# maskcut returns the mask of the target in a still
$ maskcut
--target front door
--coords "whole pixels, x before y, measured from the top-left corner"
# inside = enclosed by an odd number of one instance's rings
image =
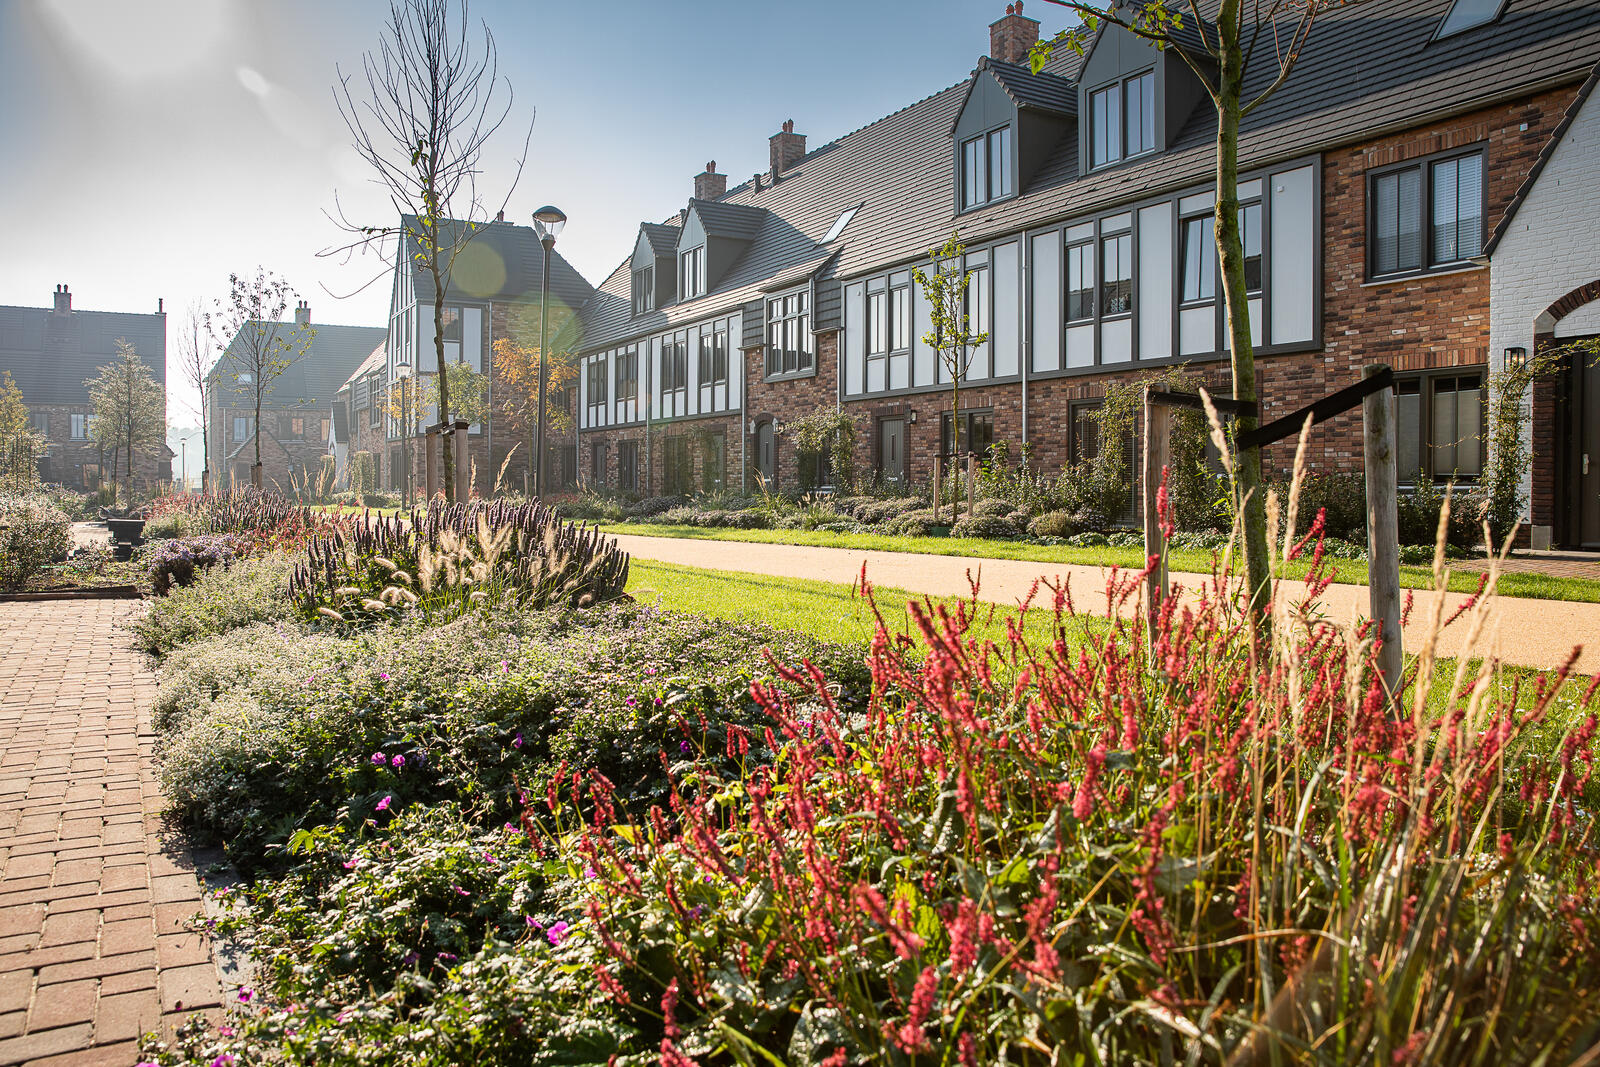
[[[887,418],[879,422],[879,469],[884,484],[900,486],[905,484],[907,473],[905,443],[905,423],[903,418]]]
[[[1586,549],[1600,548],[1600,366],[1594,365],[1592,353],[1581,350],[1573,357],[1575,379],[1571,396],[1579,409],[1573,424],[1576,431],[1572,436],[1575,453],[1573,460],[1577,498],[1574,509],[1579,543]]]
[[[756,466],[758,474],[768,490],[772,491],[776,489],[776,447],[772,420],[766,420],[758,425],[756,433]]]

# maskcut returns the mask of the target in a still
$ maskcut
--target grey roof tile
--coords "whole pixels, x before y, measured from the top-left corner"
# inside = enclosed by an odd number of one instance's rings
[[[117,357],[116,341],[122,338],[132,343],[157,382],[166,382],[166,316],[159,314],[108,312],[80,310],[59,314],[48,308],[0,306],[0,371],[9,371],[27,404],[88,405],[88,394],[84,383]]]
[[[988,69],[1018,107],[1035,108],[1060,115],[1073,116],[1077,115],[1077,84],[1070,79],[1043,71],[1035,75],[1029,68],[985,57],[979,64],[979,69]]]
[[[387,335],[386,327],[313,324],[314,335],[304,357],[291,364],[272,383],[263,399],[264,405],[276,408],[288,406],[327,406],[358,367],[370,358],[376,346],[381,348]],[[223,404],[235,405],[248,398],[253,402],[252,387],[236,383],[229,367],[229,355],[225,353],[211,373],[217,385],[217,395]],[[276,324],[286,333],[294,329],[293,322]],[[228,345],[230,354],[239,343],[242,332]],[[253,323],[247,328],[264,329],[263,323]]]
[[[675,221],[669,223],[643,223],[641,227],[650,243],[656,257],[674,257],[681,234],[681,226]]]
[[[449,296],[459,299],[494,301],[537,300],[541,289],[544,250],[533,228],[506,222],[487,222],[459,253],[450,280]],[[551,296],[575,308],[592,294],[592,286],[554,249],[551,253]],[[421,266],[413,266],[412,281],[419,302],[431,302],[434,294],[431,276]],[[406,242],[409,263],[419,246],[408,230]],[[414,216],[402,216],[402,226],[414,226]]]

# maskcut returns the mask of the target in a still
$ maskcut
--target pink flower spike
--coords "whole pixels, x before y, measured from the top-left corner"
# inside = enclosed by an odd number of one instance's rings
[[[376,806],[376,811],[383,811],[388,810],[392,802],[392,795],[386,795]]]

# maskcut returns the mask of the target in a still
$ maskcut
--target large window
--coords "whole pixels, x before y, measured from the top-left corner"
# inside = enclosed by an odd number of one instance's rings
[[[1010,126],[962,142],[962,210],[970,209],[1011,195],[1015,192],[1011,145],[1012,141]]]
[[[587,405],[592,408],[602,407],[607,401],[607,364],[603,358],[593,358],[587,365]]]
[[[31,421],[34,431],[42,437],[48,437],[49,433],[49,423],[48,412],[33,412],[31,415]]]
[[[254,431],[254,416],[236,416],[233,420],[233,439],[236,443],[248,440]]]
[[[663,393],[687,388],[687,342],[681,334],[663,341],[661,360],[661,386]]]
[[[705,246],[700,246],[681,252],[680,259],[679,299],[684,300],[704,295],[705,291]]]
[[[813,337],[809,328],[808,291],[801,290],[784,296],[769,299],[767,307],[767,338],[766,373],[768,377],[811,372],[814,365]]]
[[[632,301],[633,313],[637,315],[653,310],[655,306],[654,268],[649,267],[632,272]]]
[[[1154,150],[1156,146],[1155,123],[1155,89],[1153,72],[1146,72],[1090,93],[1090,167],[1099,167],[1133,156]]]
[[[1124,233],[1106,237],[1101,242],[1101,271],[1102,277],[1101,300],[1101,315],[1107,317],[1131,313],[1133,309],[1133,299],[1132,234]]]
[[[638,383],[638,353],[634,348],[617,352],[615,356],[615,396],[618,401],[631,401],[637,399]]]
[[[639,454],[637,441],[629,440],[618,442],[618,489],[627,492],[639,492]]]
[[[725,329],[717,330],[701,335],[699,357],[699,384],[703,386],[726,383],[728,376],[728,336]]]
[[[1483,152],[1477,151],[1462,155],[1437,157],[1378,172],[1369,177],[1368,192],[1369,271],[1376,276],[1419,272],[1456,266],[1469,260],[1481,251],[1484,233],[1485,196]]]
[[[1397,474],[1401,484],[1414,484],[1419,477],[1443,483],[1453,480],[1475,482],[1482,473],[1483,448],[1484,374],[1480,371],[1463,373],[1454,369],[1397,380]]]
[[[959,443],[960,455],[972,453],[983,459],[988,456],[994,440],[993,413],[989,410],[975,410],[961,412],[961,434]],[[952,456],[958,446],[952,435],[953,420],[951,412],[944,412],[941,418],[941,453],[946,456]]]
[[[72,413],[70,417],[71,422],[70,435],[72,440],[85,440],[88,436],[91,416],[81,413]]]

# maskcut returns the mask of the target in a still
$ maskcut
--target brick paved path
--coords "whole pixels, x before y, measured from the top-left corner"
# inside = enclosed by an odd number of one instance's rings
[[[184,930],[184,920],[201,908],[198,883],[180,848],[163,844],[158,790],[153,774],[149,710],[156,682],[118,625],[139,607],[125,600],[0,604],[0,1063],[133,1065],[139,1033],[175,1023],[185,1011],[219,1005],[218,975],[205,940]]]

